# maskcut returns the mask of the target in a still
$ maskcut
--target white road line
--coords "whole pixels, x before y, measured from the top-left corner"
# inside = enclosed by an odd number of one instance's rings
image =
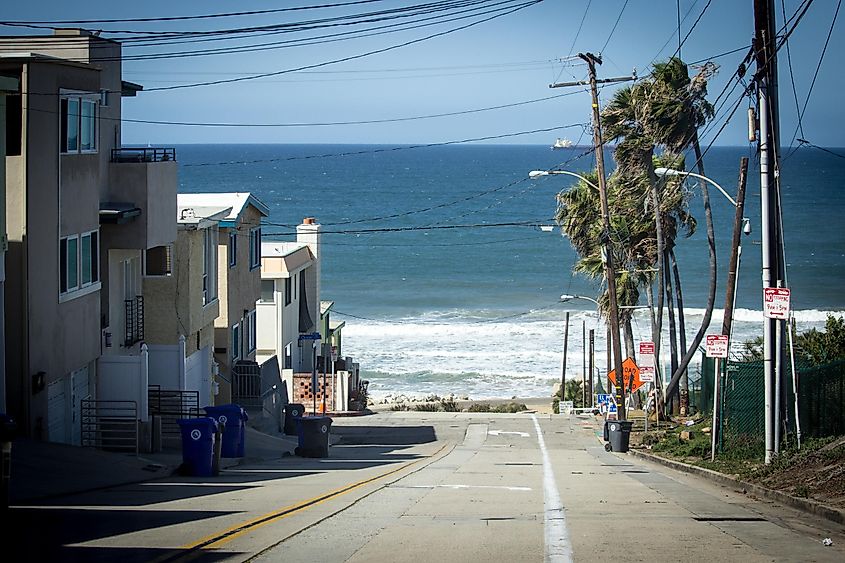
[[[495,436],[504,435],[517,435],[523,437],[527,437],[531,436],[528,433],[516,431],[511,431],[490,430],[487,434]]]
[[[541,451],[543,464],[544,516],[545,538],[545,561],[551,563],[572,563],[572,551],[566,523],[565,511],[560,498],[548,453],[539,423],[535,415],[531,414],[537,435],[537,440]]]

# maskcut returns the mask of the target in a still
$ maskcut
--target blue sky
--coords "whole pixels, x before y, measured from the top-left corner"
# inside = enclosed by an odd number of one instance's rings
[[[300,72],[230,84],[162,91],[150,89],[292,69],[379,50],[476,21],[472,19],[383,35],[259,52],[124,62],[124,79],[143,84],[148,91],[124,102],[124,118],[196,122],[309,124],[301,127],[204,128],[130,123],[124,125],[124,143],[427,143],[500,136],[490,142],[549,144],[558,136],[589,142],[580,125],[590,120],[589,95],[582,89],[549,89],[550,82],[585,79],[586,66],[559,61],[580,51],[602,52],[604,63],[599,69],[600,77],[627,75],[635,68],[644,75],[652,63],[669,57],[677,47],[677,0],[547,0],[503,17],[465,29],[370,56]],[[166,2],[120,3],[91,0],[81,3],[46,1],[11,3],[3,7],[3,21],[163,17],[303,6],[310,2]],[[702,61],[728,51],[749,46],[753,33],[752,0],[680,0],[682,36],[700,19],[680,51],[685,62]],[[837,69],[845,52],[843,21],[837,21],[803,118],[803,137],[820,146],[841,146],[844,111],[839,101],[845,80]],[[837,5],[835,0],[815,0],[789,42],[798,105],[804,105]],[[108,30],[204,30],[297,21],[411,5],[422,0],[373,2],[348,7],[204,21],[90,24]],[[797,111],[785,50],[781,50],[780,70],[783,142],[788,145],[796,128]],[[746,145],[745,101],[714,143],[720,145]],[[728,84],[745,51],[713,59],[721,69],[710,83],[711,101]],[[739,100],[740,88],[731,91],[703,141],[708,144]],[[390,123],[318,126],[313,124],[396,119],[480,110],[497,106],[513,107],[426,119],[413,119]],[[127,48],[124,56],[160,52],[174,48]],[[0,33],[10,35],[36,32],[0,25]],[[787,15],[792,16],[801,1],[784,0]],[[602,101],[609,99],[613,86],[602,90]],[[569,95],[531,103],[523,103],[561,94]],[[243,43],[272,39],[251,38]],[[621,11],[618,27],[610,33]]]

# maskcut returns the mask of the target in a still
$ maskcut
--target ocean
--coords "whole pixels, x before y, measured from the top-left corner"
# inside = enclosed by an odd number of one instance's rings
[[[319,145],[177,145],[181,192],[250,191],[271,208],[263,230],[265,239],[293,240],[295,226],[305,217],[316,217],[323,228],[322,299],[334,301],[333,318],[345,321],[342,352],[358,361],[372,397],[431,394],[465,396],[475,399],[548,396],[561,375],[565,311],[571,312],[566,375],[580,379],[584,360],[583,330],[596,330],[596,366],[606,365],[605,326],[589,300],[559,301],[562,294],[598,297],[599,283],[571,273],[576,254],[557,228],[550,231],[535,225],[553,225],[557,193],[571,186],[575,179],[560,175],[528,180],[529,170],[564,169],[582,173],[594,167],[592,156],[584,147],[553,150],[548,146],[468,145],[415,146]],[[845,160],[808,146],[783,159],[782,173],[785,245],[797,329],[822,328],[828,314],[845,310],[842,279],[845,274]],[[740,157],[750,157],[746,210],[753,232],[743,238],[733,340],[736,345],[761,334],[760,201],[757,159],[749,148],[713,147],[705,157],[706,174],[731,193],[736,193]],[[702,321],[708,281],[708,263],[703,210],[698,188],[691,185],[691,211],[700,224],[696,234],[677,243],[690,340]],[[731,204],[715,190],[710,190],[717,240],[719,287],[709,332],[719,332],[734,212]],[[635,311],[635,339],[651,339],[647,311]],[[691,378],[697,378],[697,364],[692,364]]]

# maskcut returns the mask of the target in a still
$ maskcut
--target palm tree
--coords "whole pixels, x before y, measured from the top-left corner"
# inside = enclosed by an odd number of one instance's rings
[[[683,326],[683,300],[673,250],[678,223],[685,225],[690,234],[696,224],[686,209],[686,197],[680,196],[676,181],[660,183],[654,175],[654,147],[662,147],[665,160],[681,160],[671,168],[683,168],[682,160],[675,156],[691,145],[695,148],[699,167],[701,163],[696,131],[713,115],[713,107],[705,100],[707,80],[716,68],[709,62],[694,79],[690,80],[686,65],[676,58],[654,65],[652,73],[646,80],[618,92],[602,113],[602,121],[608,139],[620,140],[614,153],[619,181],[634,185],[647,184],[644,203],[652,208],[655,241],[653,262],[656,266],[658,287],[657,312],[652,318],[653,338],[659,349],[659,335],[661,331],[664,292],[671,291],[673,284],[679,308],[679,324]],[[692,346],[687,350],[684,334],[681,344],[685,356],[678,362],[674,338],[669,341],[673,351],[673,376],[667,391],[668,396],[676,388],[707,327],[715,300],[715,249],[708,193],[703,191],[711,265],[710,289],[705,320]],[[645,279],[649,288],[654,280]],[[670,311],[670,329],[674,323]]]

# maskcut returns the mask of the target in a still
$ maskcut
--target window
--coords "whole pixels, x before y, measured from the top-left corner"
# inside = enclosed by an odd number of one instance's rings
[[[60,293],[69,293],[92,285],[99,282],[98,230],[77,235],[73,235],[59,239]]]
[[[290,305],[292,300],[292,282],[291,278],[285,278],[285,300],[284,302],[285,306]]]
[[[81,276],[81,285],[84,287],[98,281],[98,232],[94,231],[89,233],[83,234],[80,238],[80,254]]]
[[[229,232],[228,247],[228,264],[230,268],[236,266],[237,262],[237,233],[234,229]]]
[[[251,229],[249,234],[250,252],[250,270],[260,267],[261,255],[261,230],[259,226]]]
[[[253,353],[256,349],[256,333],[257,329],[256,314],[256,310],[254,309],[246,315],[247,335],[246,339],[247,347],[247,353]]]
[[[71,95],[60,98],[61,131],[60,148],[62,153],[96,152],[97,148],[97,101],[89,95]]]
[[[219,232],[216,226],[207,228],[204,232],[203,273],[202,277],[203,297],[203,305],[207,305],[217,299],[217,248]]]
[[[233,325],[231,330],[232,334],[232,359],[236,360],[240,358],[241,334],[241,328],[240,323]]]
[[[288,343],[284,349],[284,360],[283,369],[292,369],[292,343]]]
[[[145,276],[168,276],[172,275],[172,245],[165,245],[151,248],[146,250],[145,261]]]
[[[274,303],[275,299],[274,293],[275,289],[275,284],[274,280],[270,279],[269,280],[261,279],[261,289],[260,302],[265,303]]]

